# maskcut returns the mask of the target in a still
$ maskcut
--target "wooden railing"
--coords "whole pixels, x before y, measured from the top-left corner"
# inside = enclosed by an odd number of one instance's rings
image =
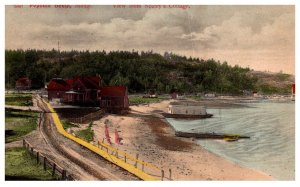
[[[99,147],[91,144],[85,141],[66,132],[57,114],[50,104],[46,103],[47,106],[51,113],[53,121],[59,133],[83,146],[107,160],[126,170],[131,173],[143,180],[163,180],[165,177],[164,170],[158,171],[160,170],[156,170],[157,174],[154,175],[149,173],[146,173],[143,167],[146,167],[150,165],[143,161],[139,161],[142,162],[142,167],[141,169],[137,167],[137,161],[136,161],[134,165],[131,164],[127,162],[126,158],[118,158],[118,156],[111,152],[109,152],[109,149],[107,145],[101,144],[103,146]],[[107,150],[103,150],[103,147],[107,148],[105,149]],[[138,160],[138,158],[135,158],[135,160]]]
[[[68,172],[56,163],[41,153],[36,149],[29,143],[24,139],[23,140],[23,147],[27,149],[30,155],[36,158],[37,164],[42,164],[44,168],[45,171],[51,169],[51,172],[53,177],[57,176],[61,176],[61,180],[73,181],[75,179],[69,174],[66,173]]]
[[[82,117],[74,118],[68,118],[68,121],[75,123],[86,123],[96,120],[100,119],[105,113],[105,110],[101,109],[100,110],[93,113],[88,114]]]

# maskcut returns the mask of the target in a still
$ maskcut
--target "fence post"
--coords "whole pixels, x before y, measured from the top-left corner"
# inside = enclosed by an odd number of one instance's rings
[[[63,170],[62,173],[62,180],[66,180],[66,170]]]
[[[142,171],[144,171],[144,161],[142,161]]]
[[[171,181],[171,169],[169,167],[169,178]]]
[[[37,164],[39,164],[39,152],[37,150]]]
[[[118,149],[116,149],[116,156],[118,159]]]
[[[54,176],[55,175],[56,165],[54,162],[53,165],[52,176]]]
[[[164,170],[161,170],[161,181],[163,181],[164,175]]]
[[[136,159],[135,166],[137,169],[137,166],[139,154],[136,154]]]
[[[23,139],[23,147],[25,147],[25,139]]]
[[[126,152],[125,154],[124,157],[125,155],[124,160],[126,164]]]
[[[31,152],[33,156],[33,147],[29,148],[31,149]]]
[[[44,157],[44,161],[43,166],[44,166],[44,170],[46,170],[46,165],[47,159],[48,158]]]

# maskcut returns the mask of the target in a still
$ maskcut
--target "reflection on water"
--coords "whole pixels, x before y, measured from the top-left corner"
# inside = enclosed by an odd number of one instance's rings
[[[208,113],[214,114],[213,118],[201,120],[183,120],[167,119],[170,124],[178,131],[191,132],[204,132],[227,133],[251,136],[251,139],[242,139],[236,142],[229,142],[210,140],[198,140],[198,143],[207,149],[221,156],[245,166],[259,170],[269,174],[275,178],[281,180],[295,180],[295,105],[293,102],[285,103],[247,103],[249,107],[232,109],[208,109]]]

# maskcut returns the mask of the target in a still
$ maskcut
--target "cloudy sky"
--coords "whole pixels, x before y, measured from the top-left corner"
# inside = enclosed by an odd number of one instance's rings
[[[49,49],[56,48],[59,40],[61,50],[69,50],[73,49],[86,50],[151,50],[162,54],[166,51],[188,56],[198,57],[205,59],[213,58],[222,61],[226,61],[232,65],[238,64],[243,67],[249,67],[257,70],[277,72],[281,71],[294,74],[295,70],[295,6],[189,6],[184,9],[179,7],[162,7],[151,8],[143,6],[139,8],[118,8],[111,6],[92,6],[88,8],[58,8],[53,6],[49,8],[37,8],[26,6],[19,8],[11,6],[6,6],[5,11],[6,16],[5,21],[6,49]]]

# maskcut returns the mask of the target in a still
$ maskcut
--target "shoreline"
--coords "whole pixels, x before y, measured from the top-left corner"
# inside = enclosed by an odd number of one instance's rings
[[[199,146],[205,150],[206,151],[215,156],[220,158],[221,159],[234,165],[237,165],[243,168],[249,169],[254,171],[252,172],[256,172],[267,177],[266,180],[278,180],[274,178],[269,174],[263,172],[263,171],[255,169],[256,168],[247,167],[247,166],[234,161],[221,156],[217,154],[203,146],[195,142],[197,141],[192,139],[194,138],[181,138],[182,141],[191,142],[189,143],[196,144],[192,146]],[[175,131],[174,127],[166,120],[164,118],[164,120],[170,127],[171,128]],[[216,140],[219,141],[224,141],[222,140]],[[210,140],[213,141],[215,140]],[[245,180],[247,180],[246,178]]]
[[[245,167],[220,156],[208,150],[195,142],[195,139],[189,138],[180,138],[175,136],[175,131],[165,118],[160,115],[161,112],[166,112],[167,107],[172,100],[167,100],[157,103],[153,103],[145,105],[130,106],[131,110],[129,114],[123,116],[111,114],[105,116],[99,120],[94,121],[93,129],[95,133],[94,141],[105,139],[104,130],[105,123],[109,128],[110,136],[114,147],[134,155],[138,153],[140,158],[156,166],[163,168],[165,171],[172,170],[172,180],[276,180],[269,175],[257,170]],[[116,129],[119,135],[122,139],[121,141],[122,145],[118,145],[114,143],[114,133]],[[222,107],[227,106],[223,102]],[[227,107],[233,107],[230,103]],[[217,105],[215,102],[213,106]]]

